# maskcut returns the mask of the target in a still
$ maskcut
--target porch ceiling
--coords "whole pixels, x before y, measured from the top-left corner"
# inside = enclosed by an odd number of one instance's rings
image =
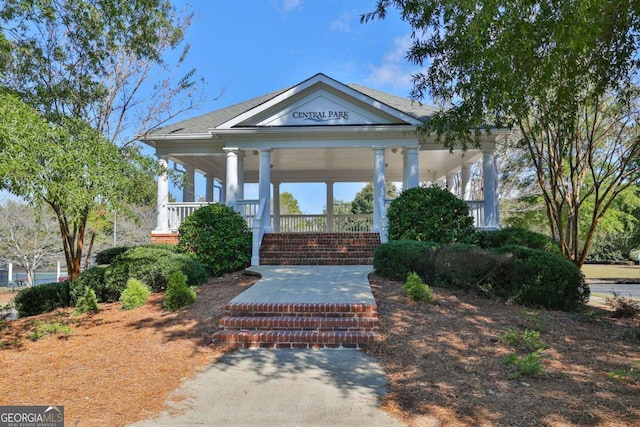
[[[372,148],[355,147],[335,148],[279,148],[271,150],[271,178],[273,182],[368,182],[373,180],[374,152]],[[460,152],[451,153],[447,150],[422,147],[419,153],[420,181],[440,180],[448,173],[457,171],[464,164],[470,164],[481,158],[481,152],[477,150],[470,150],[464,154]],[[206,155],[170,155],[171,159],[189,168],[194,168],[204,174],[225,180],[226,157],[224,153]],[[386,178],[388,181],[403,182],[403,158],[402,149],[385,149]],[[258,182],[259,164],[259,155],[257,151],[246,150],[244,160],[244,182]]]

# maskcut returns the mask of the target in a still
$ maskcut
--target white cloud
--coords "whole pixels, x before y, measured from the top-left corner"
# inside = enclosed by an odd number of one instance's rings
[[[367,78],[367,82],[377,87],[391,87],[396,90],[408,93],[412,86],[412,74],[416,73],[417,69],[407,61],[406,56],[407,52],[411,45],[411,39],[408,35],[404,37],[398,37],[393,40],[393,46],[383,55],[381,64],[369,64],[370,72]]]
[[[396,37],[393,42],[393,48],[385,53],[383,59],[388,62],[401,63],[399,62],[406,63],[406,55],[412,43],[411,37],[407,35],[403,37]]]
[[[400,64],[388,62],[380,65],[369,65],[370,71],[369,75],[366,79],[368,83],[378,87],[390,86],[398,90],[407,90],[411,89],[412,85],[411,77],[413,73],[407,69],[407,67]]]
[[[281,6],[281,10],[284,12],[289,12],[301,6],[301,0],[283,0]]]
[[[348,23],[341,18],[332,22],[331,21],[330,28],[331,30],[336,32],[340,32],[347,33],[351,31],[351,29]]]

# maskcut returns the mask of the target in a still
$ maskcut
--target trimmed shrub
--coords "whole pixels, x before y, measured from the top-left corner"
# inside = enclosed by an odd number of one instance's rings
[[[165,309],[170,311],[174,311],[191,304],[196,301],[197,297],[195,290],[191,287],[188,287],[186,281],[186,277],[181,271],[174,271],[169,276],[169,281],[163,304]]]
[[[115,247],[106,249],[101,251],[96,254],[95,259],[96,263],[100,265],[106,265],[111,264],[114,259],[118,256],[132,248],[128,246],[121,246],[119,247]]]
[[[95,292],[90,287],[86,287],[83,296],[78,299],[75,306],[74,311],[74,315],[83,314],[89,312],[98,312],[99,310]]]
[[[377,247],[374,253],[373,266],[376,272],[381,276],[389,278],[393,280],[404,281],[410,273],[415,272],[425,281],[430,281],[434,278],[433,261],[433,256],[439,245],[432,242],[421,242],[409,240],[398,240],[385,243]]]
[[[251,254],[251,233],[248,229],[245,219],[231,208],[219,203],[202,206],[186,218],[179,228],[179,238],[178,249],[196,258],[209,273],[215,276],[220,276],[226,273],[236,271],[249,265]]]
[[[543,307],[551,310],[574,311],[587,303],[590,295],[590,290],[577,266],[564,258],[560,255],[519,246],[506,246],[497,250],[502,253],[512,253],[515,257],[514,267],[509,271],[505,271],[501,280],[507,281],[514,289],[511,300],[521,305]]]
[[[511,246],[516,245],[558,254],[562,253],[560,247],[551,237],[519,227],[508,227],[503,229],[488,231],[478,231],[476,235],[477,242],[480,247],[487,249],[499,248],[505,246]]]
[[[132,278],[128,280],[126,288],[122,293],[120,299],[122,305],[122,309],[127,310],[137,308],[145,304],[151,293],[150,288],[138,280]]]
[[[410,273],[402,289],[409,295],[409,297],[415,301],[423,301],[429,303],[433,302],[433,295],[432,291],[430,287],[423,283],[419,275],[415,273]]]
[[[205,283],[208,279],[208,275],[198,261],[184,254],[180,254],[161,246],[157,247],[151,246],[142,246],[133,248],[117,257],[105,271],[105,287],[118,291],[116,300],[118,300],[122,291],[126,288],[127,282],[130,278],[138,279],[156,292],[167,288],[168,276],[173,271],[178,270],[186,274],[188,285],[199,285]]]
[[[404,240],[429,241],[439,243],[467,243],[471,242],[475,233],[473,218],[469,214],[469,210],[467,204],[445,189],[437,187],[416,187],[403,191],[391,204],[388,211],[388,234],[389,240]]]
[[[98,302],[113,302],[118,300],[121,290],[110,287],[105,283],[105,277],[106,266],[96,266],[82,272],[70,283],[71,304],[75,305],[79,299],[85,294],[85,288],[89,288],[93,290],[96,296]]]
[[[477,246],[457,244],[458,245],[442,245],[436,252],[434,258],[434,266],[438,285],[445,287],[479,291],[488,296],[493,296],[508,299],[513,293],[509,282],[503,283],[502,278],[505,272],[512,268],[512,257],[507,254],[499,254],[482,249]]]
[[[65,307],[69,307],[70,301],[69,282],[65,281],[63,282],[48,283],[21,290],[16,296],[14,301],[15,307],[20,317],[25,317],[32,316],[52,311],[58,308]]]

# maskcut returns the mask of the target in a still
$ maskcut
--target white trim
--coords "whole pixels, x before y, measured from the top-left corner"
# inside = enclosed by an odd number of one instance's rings
[[[358,101],[367,105],[372,108],[386,113],[402,121],[412,125],[420,125],[420,121],[398,110],[380,102],[337,81],[330,78],[320,73],[275,96],[269,100],[247,111],[216,127],[215,129],[229,129],[251,120],[252,117],[258,116],[266,111],[275,107],[279,104],[286,102],[315,86],[322,87],[321,85],[325,85]]]

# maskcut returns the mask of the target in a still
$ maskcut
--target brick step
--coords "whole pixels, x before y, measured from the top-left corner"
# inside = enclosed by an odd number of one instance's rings
[[[230,303],[225,305],[225,310],[228,316],[245,316],[249,317],[264,316],[316,317],[378,317],[378,310],[376,304],[344,303]]]
[[[226,315],[219,322],[219,329],[212,336],[211,341],[238,348],[359,348],[373,343],[380,328],[377,305],[360,303],[230,303],[225,306]]]
[[[268,233],[264,235],[260,250],[260,263],[264,265],[366,265],[372,264],[374,251],[380,244],[379,234],[375,233],[354,232],[350,233]]]
[[[337,332],[341,331],[354,332],[374,332],[378,331],[380,326],[378,318],[366,317],[330,317],[308,316],[258,316],[254,317],[242,316],[226,316],[219,320],[219,327],[227,331],[234,330],[243,330],[247,331],[258,330],[322,331],[332,331]]]
[[[239,348],[345,348],[356,349],[375,343],[376,333],[372,332],[350,332],[288,331],[228,331],[220,330],[212,335],[212,342],[224,343],[229,346]]]
[[[260,265],[371,265],[373,262],[373,258],[325,258],[310,257],[306,258],[278,258],[260,257]]]

